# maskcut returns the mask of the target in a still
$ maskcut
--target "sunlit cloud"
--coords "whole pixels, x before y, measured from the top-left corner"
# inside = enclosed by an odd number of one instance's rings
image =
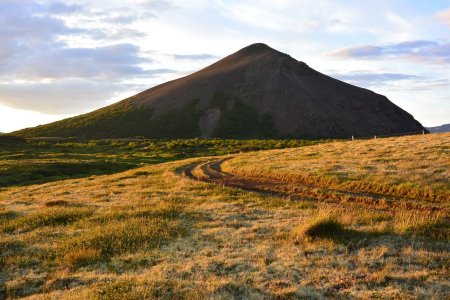
[[[446,64],[450,63],[450,42],[442,42],[423,40],[416,41],[408,41],[400,43],[384,45],[372,45],[354,46],[335,50],[327,53],[330,56],[342,59],[368,59],[391,58],[398,58],[420,62],[438,64]]]
[[[174,59],[179,60],[206,60],[217,59],[218,57],[218,56],[211,54],[173,54]]]

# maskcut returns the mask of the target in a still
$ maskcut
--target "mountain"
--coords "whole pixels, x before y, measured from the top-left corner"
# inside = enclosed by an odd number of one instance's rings
[[[264,138],[339,137],[385,135],[421,132],[424,127],[410,115],[384,97],[369,90],[350,85],[317,72],[304,63],[299,61],[264,44],[252,44],[191,75],[156,86],[117,103],[90,113],[33,128],[24,129],[14,133],[23,136],[50,136],[90,138],[115,138],[137,136],[152,138],[179,138],[202,137],[242,138]]]
[[[444,124],[440,126],[431,127],[427,127],[428,130],[433,133],[446,132],[450,132],[450,124]]]

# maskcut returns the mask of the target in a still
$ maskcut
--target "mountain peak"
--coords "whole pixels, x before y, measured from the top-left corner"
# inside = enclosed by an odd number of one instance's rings
[[[241,50],[252,52],[256,52],[271,51],[276,51],[276,50],[270,47],[266,44],[262,43],[255,43],[247,46],[242,49]]]
[[[275,49],[274,49],[267,45],[263,43],[255,43],[245,47],[233,54],[233,55],[238,56],[257,56],[262,54],[273,55],[278,55],[289,56],[285,54]]]
[[[285,64],[300,63],[287,54],[281,52],[263,43],[255,43],[241,49],[234,53],[224,58],[200,71],[198,73],[207,74],[221,72],[251,65],[263,64],[272,65],[274,61],[281,62],[282,60]]]

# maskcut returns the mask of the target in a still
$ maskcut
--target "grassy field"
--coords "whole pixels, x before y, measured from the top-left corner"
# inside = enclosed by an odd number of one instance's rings
[[[79,142],[68,140],[30,140],[26,142],[15,141],[0,135],[0,188],[17,185],[25,185],[72,178],[87,177],[91,175],[111,174],[145,165],[153,164],[193,157],[212,155],[219,155],[249,151],[304,146],[318,143],[318,141],[298,140],[231,140],[209,139],[171,140],[96,140]]]
[[[384,206],[380,209],[358,205],[327,205],[326,199],[314,201],[241,190],[211,183],[192,180],[182,175],[183,170],[211,159],[206,156],[137,167],[144,160],[137,162],[133,169],[108,175],[93,175],[44,183],[5,187],[0,193],[0,298],[59,299],[317,299],[325,298],[444,299],[450,297],[448,276],[450,268],[449,224],[445,209],[449,201],[449,133],[391,139],[330,143],[295,149],[265,151],[237,154],[222,164],[227,171],[249,176],[278,177],[294,186],[308,183],[343,190],[351,189],[435,205],[437,209],[428,211]],[[62,161],[65,154],[51,151],[51,155]],[[87,158],[103,152],[99,152],[86,153]],[[34,149],[29,158],[34,159]],[[116,155],[126,155],[125,150]],[[136,151],[140,156],[146,151]]]
[[[223,165],[226,171],[233,172],[248,176],[275,178],[296,184],[301,183],[355,192],[362,192],[449,204],[450,196],[450,134],[445,134],[425,135],[343,142],[337,142],[296,149],[287,149],[265,152],[244,154],[228,161]]]

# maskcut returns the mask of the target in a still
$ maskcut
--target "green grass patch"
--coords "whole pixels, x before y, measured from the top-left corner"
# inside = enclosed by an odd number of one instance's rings
[[[89,216],[93,213],[92,210],[83,208],[72,208],[56,207],[54,208],[49,208],[27,214],[13,220],[5,223],[2,228],[2,231],[9,233],[18,232],[18,231],[23,232],[30,231],[40,227],[49,226],[54,226],[67,225]]]
[[[108,282],[100,283],[93,287],[90,297],[94,299],[110,300],[117,299],[133,300],[148,299],[209,299],[204,291],[196,287],[192,287],[192,284],[181,281],[169,280],[162,280],[154,282],[137,282],[129,277],[112,282]]]
[[[19,216],[20,214],[17,212],[10,210],[6,210],[2,209],[4,210],[0,210],[0,224],[6,222],[15,218]]]
[[[66,253],[69,251],[77,251],[87,249],[92,249],[98,251],[101,255],[106,256],[135,252],[141,250],[154,248],[173,238],[184,236],[188,231],[179,220],[168,220],[152,218],[132,218],[125,221],[113,221],[103,226],[99,226],[86,230],[81,233],[66,240],[61,243],[61,252]]]
[[[299,147],[318,143],[320,141],[298,140],[238,140],[200,139],[153,140],[142,139],[106,140],[98,140],[78,141],[71,139],[43,139],[29,140],[27,143],[13,146],[0,146],[0,187],[19,186],[44,183],[59,180],[109,174],[123,171],[141,166],[145,164],[154,164],[193,157],[230,154],[248,151],[274,149],[290,147]],[[132,175],[133,177],[151,175],[143,171],[139,171]]]

